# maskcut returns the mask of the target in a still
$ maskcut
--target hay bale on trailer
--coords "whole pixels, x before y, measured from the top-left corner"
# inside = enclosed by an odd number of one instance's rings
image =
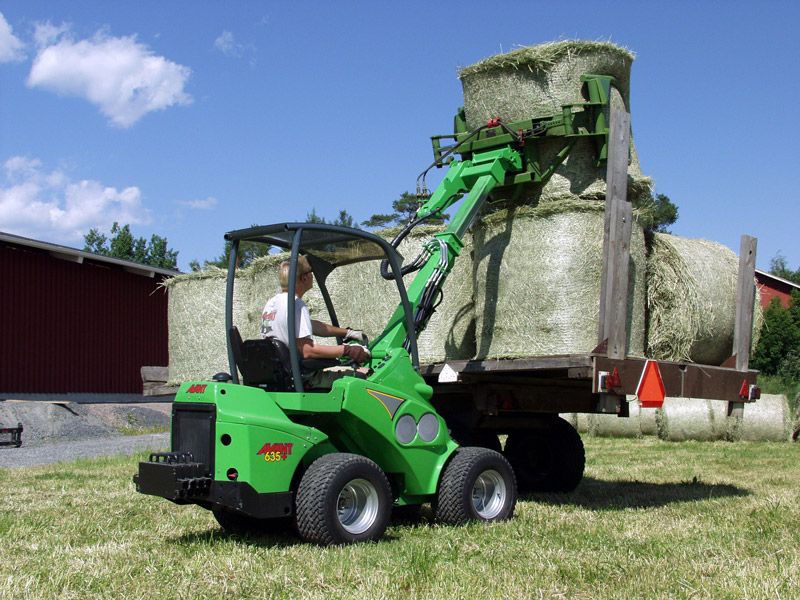
[[[734,252],[719,243],[698,239],[689,239],[657,232],[653,237],[647,262],[647,303],[649,318],[647,329],[648,355],[658,360],[687,361],[718,365],[731,356],[736,314],[736,289],[738,269],[738,259]],[[760,305],[757,297],[754,307],[752,347],[756,345],[763,318]]]
[[[486,215],[474,225],[474,275],[477,359],[508,358],[590,352],[597,344],[604,221],[604,203],[574,199],[547,203],[536,206],[518,206]],[[642,227],[634,226],[631,241],[631,260],[628,308],[628,354],[643,356],[645,324],[645,248]]]
[[[226,271],[215,267],[211,267],[202,271],[180,275],[165,281],[168,293],[169,375],[169,384],[173,385],[195,379],[208,379],[216,373],[229,370],[225,332],[225,311]],[[235,288],[234,317],[235,322],[243,322],[246,318],[245,312],[249,296],[248,291],[239,279]]]
[[[422,363],[442,362],[446,359],[470,359],[475,354],[472,278],[472,257],[471,236],[466,235],[465,244],[444,286],[445,299],[430,320],[426,329],[418,339],[419,356]],[[366,262],[340,267],[331,274],[327,283],[340,323],[361,328],[372,338],[382,332],[399,302],[395,282],[382,279],[376,262]],[[434,234],[443,231],[444,227],[428,226],[415,229],[400,245],[398,249],[407,264],[414,260]],[[387,239],[392,239],[398,230],[390,230],[377,233]],[[405,286],[409,285],[417,273],[412,273],[404,277]]]
[[[500,117],[506,122],[560,114],[563,105],[589,101],[583,95],[582,74],[611,75],[616,79],[610,95],[611,108],[629,109],[630,69],[635,56],[628,50],[607,42],[571,40],[520,48],[511,52],[493,56],[460,70],[459,75],[462,82],[467,126],[473,128],[485,123],[491,118]],[[605,197],[605,167],[597,167],[592,140],[582,139],[576,142],[568,157],[542,189],[534,189],[527,201],[534,202],[577,196],[584,198],[601,199]],[[652,181],[642,174],[634,144],[631,142],[631,163],[629,167],[629,198],[648,195]],[[558,152],[562,143],[545,139],[537,147],[542,159],[549,160]]]

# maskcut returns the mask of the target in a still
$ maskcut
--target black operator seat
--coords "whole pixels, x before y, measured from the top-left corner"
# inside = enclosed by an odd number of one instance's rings
[[[282,341],[272,338],[242,340],[241,335],[237,327],[233,326],[229,331],[231,346],[236,364],[242,375],[242,384],[258,387],[273,391],[294,391],[289,349]],[[339,365],[339,361],[335,359],[306,359],[301,361],[301,377],[305,380],[315,372],[327,368]]]

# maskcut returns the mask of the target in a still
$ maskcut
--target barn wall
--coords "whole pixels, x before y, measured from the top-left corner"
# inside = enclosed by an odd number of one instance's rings
[[[167,295],[158,285],[161,276],[152,278],[128,272],[117,266],[86,260],[81,264],[55,258],[46,252],[21,246],[0,244],[0,369],[0,393],[142,393],[140,367],[144,365],[166,365],[168,361],[167,340]]]

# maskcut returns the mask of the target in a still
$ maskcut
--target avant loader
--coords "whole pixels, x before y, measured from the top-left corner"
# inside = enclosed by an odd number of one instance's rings
[[[417,184],[421,203],[415,217],[391,243],[368,232],[323,224],[285,223],[231,231],[224,236],[232,245],[227,281],[226,318],[229,370],[204,380],[183,383],[173,405],[171,452],[152,454],[133,478],[139,492],[209,509],[225,530],[259,532],[292,523],[302,538],[323,545],[380,539],[394,509],[431,503],[436,519],[447,524],[508,519],[514,512],[518,490],[572,491],[584,475],[584,450],[579,434],[558,412],[604,412],[627,416],[627,393],[656,404],[666,395],[693,396],[730,400],[733,411],[758,396],[754,372],[744,367],[705,367],[628,358],[613,343],[624,323],[608,322],[593,353],[513,360],[463,361],[420,366],[416,341],[442,297],[442,288],[463,247],[462,238],[494,192],[508,198],[547,181],[580,138],[593,140],[598,163],[612,162],[608,150],[627,156],[627,144],[614,146],[608,99],[613,77],[589,75],[583,77],[586,103],[567,105],[556,115],[507,124],[496,119],[468,132],[462,112],[456,116],[453,135],[433,137],[434,164],[448,170],[433,194],[426,193],[423,174]],[[307,257],[333,325],[339,324],[326,282],[335,269],[362,261],[373,261],[385,279],[395,282],[398,305],[382,332],[370,342],[371,361],[325,388],[310,387],[311,375],[333,363],[303,360],[295,345],[284,346],[272,339],[242,340],[232,315],[237,253],[242,242],[262,243],[290,252],[289,281],[296,281],[299,256]],[[405,265],[396,248],[415,226],[458,205],[445,230],[434,235],[416,259]],[[543,163],[537,145],[542,139],[561,142],[561,150]],[[295,339],[295,303],[288,302],[289,339]],[[402,276],[417,272],[407,289]],[[624,189],[615,206],[624,205]],[[507,435],[503,449],[497,434]]]

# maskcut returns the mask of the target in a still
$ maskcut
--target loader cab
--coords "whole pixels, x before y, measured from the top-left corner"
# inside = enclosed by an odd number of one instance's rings
[[[311,371],[330,366],[320,361],[303,361],[295,344],[285,345],[273,340],[243,340],[233,316],[233,302],[238,260],[244,242],[268,245],[289,253],[289,281],[296,281],[299,255],[306,256],[328,313],[327,320],[334,326],[340,325],[328,285],[330,276],[337,268],[365,261],[374,261],[377,273],[379,261],[387,260],[397,291],[400,308],[398,318],[404,320],[407,331],[414,332],[413,314],[401,275],[402,258],[389,242],[371,233],[346,227],[313,223],[283,223],[232,231],[225,234],[225,240],[232,242],[227,277],[225,316],[228,358],[232,383],[240,383],[239,371],[242,373],[241,383],[285,391],[304,392],[304,378]],[[411,334],[408,338],[408,351],[415,369],[419,367],[416,336]],[[295,304],[291,301],[288,306],[288,327],[290,339],[296,339],[295,316]],[[264,302],[268,298],[258,298],[255,302]],[[351,290],[354,295],[360,290]]]

